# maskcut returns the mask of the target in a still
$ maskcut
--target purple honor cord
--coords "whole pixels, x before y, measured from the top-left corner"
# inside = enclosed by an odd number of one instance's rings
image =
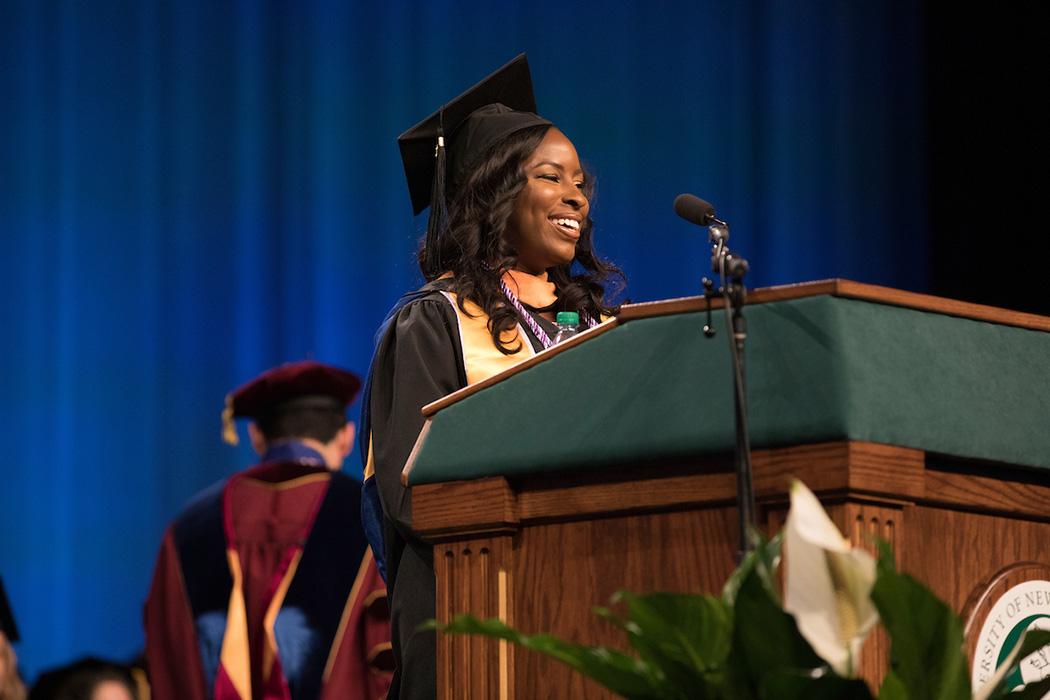
[[[555,343],[534,318],[532,314],[528,312],[510,289],[506,283],[501,277],[499,281],[502,291],[510,303],[517,311],[520,317],[529,327],[534,334],[540,341],[544,349],[549,348]],[[593,327],[597,324],[587,311],[581,311],[580,314],[581,321],[585,324],[588,329]]]

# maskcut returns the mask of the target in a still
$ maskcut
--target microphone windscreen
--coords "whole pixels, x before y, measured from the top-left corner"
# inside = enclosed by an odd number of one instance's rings
[[[700,226],[708,226],[715,218],[715,211],[713,206],[709,203],[691,194],[680,194],[674,201],[674,211],[682,218],[690,222]]]

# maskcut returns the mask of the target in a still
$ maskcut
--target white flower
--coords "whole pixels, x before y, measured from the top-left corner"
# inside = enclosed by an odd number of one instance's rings
[[[876,562],[867,551],[852,548],[848,540],[843,537],[812,492],[801,481],[793,480],[790,494],[790,508],[785,529],[785,554],[786,576],[784,609],[795,617],[800,632],[818,654],[842,677],[856,676],[856,663],[863,642],[879,617],[870,595],[876,576]]]

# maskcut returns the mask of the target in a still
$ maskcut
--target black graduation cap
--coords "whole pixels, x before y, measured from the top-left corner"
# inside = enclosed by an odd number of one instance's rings
[[[2,579],[0,579],[0,630],[5,634],[9,641],[14,642],[19,640],[19,636],[16,624],[3,587]]]
[[[269,413],[290,407],[293,403],[300,408],[330,408],[336,410],[345,410],[354,400],[361,385],[360,377],[333,366],[310,360],[283,364],[265,372],[235,390],[226,397],[226,407],[223,412],[223,438],[231,444],[237,444],[237,436],[232,419],[243,417],[257,419]]]
[[[434,251],[441,226],[447,193],[452,194],[489,148],[508,136],[527,127],[552,124],[537,115],[534,93],[526,55],[521,54],[397,138],[404,166],[414,213],[418,214],[431,205],[426,248]]]

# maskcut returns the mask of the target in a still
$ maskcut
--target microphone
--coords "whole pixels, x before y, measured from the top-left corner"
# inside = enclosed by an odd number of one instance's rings
[[[677,215],[686,220],[699,226],[707,226],[713,223],[721,223],[715,217],[715,209],[711,204],[691,194],[681,194],[674,199],[674,210]]]

